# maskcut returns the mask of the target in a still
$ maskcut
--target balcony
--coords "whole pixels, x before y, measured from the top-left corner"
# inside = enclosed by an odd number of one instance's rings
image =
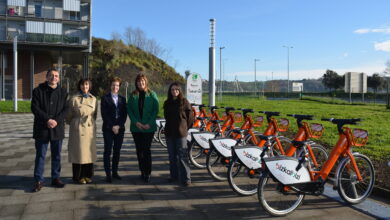
[[[88,46],[88,40],[81,40],[79,36],[56,35],[51,34],[47,34],[25,33],[21,33],[13,31],[14,32],[8,32],[7,35],[7,41],[12,41],[15,36],[18,36],[18,42],[29,43],[35,43],[50,44],[59,45]]]
[[[83,6],[82,8],[83,10],[79,12],[67,11],[63,10],[62,8],[48,9],[41,6],[24,7],[16,6],[7,6],[5,13],[0,11],[0,15],[2,14],[9,18],[32,18],[49,19],[67,21],[75,21],[80,22],[78,21],[86,22],[90,21],[89,6]]]

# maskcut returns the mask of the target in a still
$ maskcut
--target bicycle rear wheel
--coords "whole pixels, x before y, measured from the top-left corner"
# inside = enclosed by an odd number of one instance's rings
[[[244,165],[240,163],[239,158],[235,157],[228,168],[228,180],[229,184],[234,191],[240,195],[247,196],[254,195],[257,191],[257,187],[259,176],[260,178],[261,169],[255,170],[251,170]]]
[[[230,159],[222,156],[214,149],[210,149],[206,159],[207,169],[209,173],[215,180],[222,181],[227,180],[227,172]]]
[[[342,199],[351,204],[355,204],[359,203],[363,201],[370,195],[374,185],[375,179],[375,174],[373,164],[367,156],[360,154],[354,154],[353,156],[355,160],[361,176],[362,177],[362,181],[357,180],[357,176],[355,171],[352,165],[350,157],[342,161],[341,168],[338,173],[338,192]]]
[[[165,130],[164,128],[160,128],[158,131],[158,139],[161,144],[163,147],[167,147],[167,145],[165,135]]]
[[[189,147],[189,150],[188,150],[190,162],[197,168],[203,169],[206,168],[206,163],[207,155],[209,150],[205,150],[194,141],[193,141]]]
[[[321,170],[322,166],[328,159],[328,153],[326,149],[321,145],[317,144],[314,144],[310,146],[314,155],[316,161],[318,166],[316,167],[310,155],[309,156],[308,160],[312,169],[317,171]]]
[[[291,189],[287,188],[278,181],[270,176],[268,172],[263,174],[260,178],[258,185],[258,198],[261,205],[268,213],[274,216],[283,216],[288,214],[292,212],[300,205],[304,198],[304,194],[297,193]]]

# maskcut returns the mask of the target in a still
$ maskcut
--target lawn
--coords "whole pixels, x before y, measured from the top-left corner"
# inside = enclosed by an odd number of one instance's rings
[[[268,100],[259,98],[244,96],[224,96],[222,100],[216,99],[216,104],[220,106],[230,106],[238,108],[251,108],[256,111],[276,111],[281,112],[281,117],[290,119],[290,128],[287,136],[292,138],[297,129],[296,123],[294,118],[286,116],[286,114],[309,114],[315,116],[315,120],[310,121],[314,123],[321,123],[325,128],[323,136],[317,142],[321,143],[330,150],[336,142],[338,138],[337,130],[335,125],[329,122],[319,120],[324,117],[331,118],[360,118],[363,120],[357,125],[352,125],[348,127],[366,129],[369,133],[369,140],[366,146],[362,147],[354,147],[354,151],[357,151],[367,155],[372,159],[376,168],[377,176],[380,185],[390,189],[390,185],[388,179],[390,179],[390,170],[387,164],[390,159],[390,110],[387,110],[384,105],[360,105],[338,104],[331,104],[310,100]],[[0,112],[13,112],[13,103],[10,101],[0,101]],[[19,101],[19,112],[30,112],[30,101]],[[166,97],[160,96],[160,111],[159,116],[163,115],[162,107]],[[204,96],[203,103],[208,103],[206,95]],[[258,130],[262,131],[265,127],[264,125]],[[253,115],[263,115],[258,112]]]

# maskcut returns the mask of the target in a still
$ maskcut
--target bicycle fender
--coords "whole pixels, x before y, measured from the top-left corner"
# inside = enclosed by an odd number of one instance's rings
[[[199,128],[191,128],[188,130],[188,134],[186,138],[188,142],[191,142],[192,141],[192,137],[191,133],[195,132],[199,132],[200,131]]]
[[[309,172],[306,167],[302,167],[297,172],[295,169],[298,165],[299,162],[297,158],[282,156],[277,156],[273,157],[263,158],[266,166],[267,168],[276,179],[280,182],[285,185],[295,184],[300,183],[311,182],[310,176]]]
[[[262,150],[262,149],[257,146],[253,145],[255,146],[241,146],[233,147],[233,149],[234,153],[245,166],[250,169],[258,169],[262,168],[262,164],[260,154],[261,156]]]
[[[192,134],[191,132],[192,138],[198,145],[204,149],[208,149],[210,148],[209,141],[210,139],[215,138],[216,134],[211,132],[193,132]]]
[[[214,139],[210,139],[209,141],[211,146],[213,146],[219,154],[220,153],[223,157],[227,158],[228,157],[232,157],[232,153],[231,148],[237,144],[237,140],[236,140],[229,138],[216,138]]]
[[[161,122],[164,121],[165,123],[165,119],[156,119],[156,124],[159,129],[161,126]],[[165,124],[164,123],[164,125],[165,125]]]

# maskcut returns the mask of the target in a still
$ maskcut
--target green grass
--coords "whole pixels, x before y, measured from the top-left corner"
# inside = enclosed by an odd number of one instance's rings
[[[13,107],[13,101],[0,101],[0,112],[3,113],[7,113],[14,112]],[[31,102],[29,101],[18,101],[18,111],[16,112],[23,113],[27,113],[31,112]]]
[[[360,118],[363,120],[357,125],[348,125],[348,127],[366,129],[369,133],[369,141],[366,146],[353,149],[364,154],[375,160],[386,161],[390,161],[390,126],[389,122],[390,116],[390,110],[386,110],[385,105],[349,105],[331,104],[314,101],[304,100],[269,100],[245,97],[225,96],[221,102],[217,102],[216,105],[246,108],[251,108],[256,111],[276,111],[281,112],[281,116],[290,120],[290,129],[294,134],[297,130],[296,120],[291,117],[287,117],[286,114],[307,114],[315,116],[315,120],[310,121],[314,123],[321,123],[325,128],[324,134],[318,141],[329,146],[334,146],[338,138],[337,127],[330,122],[326,122],[319,120],[322,118]],[[263,130],[266,127],[264,126],[259,130]],[[261,115],[259,112],[255,115]]]

